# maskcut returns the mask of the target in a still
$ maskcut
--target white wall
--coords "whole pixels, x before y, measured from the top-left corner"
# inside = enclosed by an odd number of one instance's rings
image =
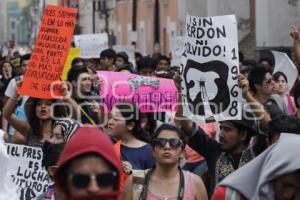
[[[300,28],[300,2],[293,0],[289,1],[281,0],[257,0],[256,3],[256,45],[259,47],[263,47],[286,46],[284,47],[292,46],[292,40],[289,35],[290,25],[294,24]],[[295,4],[289,3],[287,2],[295,2]]]

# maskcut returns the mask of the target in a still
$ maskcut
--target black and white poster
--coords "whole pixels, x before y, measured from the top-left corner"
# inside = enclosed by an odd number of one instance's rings
[[[185,48],[182,58],[181,70],[182,82],[181,82],[183,101],[183,115],[197,122],[205,122],[235,119],[241,119],[241,91],[236,80],[239,73],[237,25],[235,16],[231,15],[211,17],[197,17],[188,15],[186,19]]]
[[[10,144],[6,144],[7,149],[7,153],[9,157],[8,174],[11,175],[12,181],[14,185],[18,188],[17,193],[20,200],[35,200],[41,194],[45,193],[50,182],[50,178],[47,172],[41,163],[43,154],[41,148],[38,148],[24,145]]]

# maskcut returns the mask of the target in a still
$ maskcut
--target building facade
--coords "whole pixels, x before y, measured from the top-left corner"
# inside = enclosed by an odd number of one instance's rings
[[[133,0],[119,0],[116,5],[117,27],[117,44],[124,45],[129,45],[135,42],[136,50],[140,52],[144,55],[151,54],[161,52],[168,55],[169,49],[169,41],[170,37],[175,36],[180,34],[180,26],[182,26],[182,23],[178,17],[179,9],[179,0],[162,0],[158,1],[154,0],[136,0],[136,6],[135,8]],[[155,16],[159,17],[159,32],[155,21]],[[133,13],[136,13],[136,22],[134,22],[133,17]],[[133,29],[132,23],[136,23],[135,31]],[[157,1],[159,7],[157,10]],[[159,46],[158,47],[157,42],[159,42]],[[136,7],[136,12],[134,11]]]

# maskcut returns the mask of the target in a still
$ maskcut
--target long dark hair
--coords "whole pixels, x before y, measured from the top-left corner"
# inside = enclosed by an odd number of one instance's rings
[[[43,99],[35,98],[29,98],[25,104],[25,112],[27,119],[28,122],[30,126],[30,134],[31,134],[39,139],[42,139],[43,136],[42,135],[43,128],[41,124],[40,122],[39,124],[40,119],[36,116],[36,114],[35,110],[38,102]],[[61,106],[55,106],[53,110],[55,112],[51,115],[53,116],[58,117],[64,116],[66,115]],[[52,99],[50,100],[52,104],[56,102],[56,100],[54,99]],[[52,118],[52,125],[54,124],[54,120]]]
[[[126,125],[130,124],[132,122],[134,123],[134,127],[132,131],[131,131],[135,138],[147,142],[147,143],[150,142],[150,139],[141,127],[141,119],[140,121],[141,115],[138,108],[135,104],[125,102],[123,103],[118,103],[114,105],[118,110],[120,110],[121,115],[125,118],[126,122]]]

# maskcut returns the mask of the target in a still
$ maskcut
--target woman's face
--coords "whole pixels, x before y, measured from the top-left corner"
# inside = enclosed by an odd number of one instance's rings
[[[52,129],[52,133],[50,139],[48,141],[51,143],[55,144],[59,144],[64,142],[62,128],[60,124],[58,124]]]
[[[75,198],[98,194],[111,192],[114,190],[114,186],[116,179],[116,172],[113,172],[107,162],[100,157],[91,155],[86,157],[76,159],[72,162],[68,171],[69,172],[68,177],[67,183],[67,187],[71,197]]]
[[[11,64],[9,63],[4,63],[2,66],[2,75],[6,77],[7,78],[11,78],[12,76],[13,69]]]
[[[111,135],[111,136],[115,137],[119,137],[120,135],[124,134],[124,132],[128,130],[128,128],[126,124],[126,121],[122,115],[119,109],[115,107],[112,108],[111,114],[108,121],[108,131]]]
[[[164,130],[159,133],[159,135],[154,140],[154,147],[153,151],[154,157],[155,157],[157,162],[163,164],[178,164],[180,158],[183,154],[183,141],[179,138],[177,133],[174,131],[168,130]]]
[[[279,76],[278,80],[275,82],[279,85],[278,86],[277,92],[280,94],[284,94],[286,92],[287,88],[287,83],[283,76]]]
[[[51,118],[51,109],[52,101],[50,100],[46,100],[42,99],[37,101],[36,106],[35,113],[38,119],[42,120],[46,120]]]

